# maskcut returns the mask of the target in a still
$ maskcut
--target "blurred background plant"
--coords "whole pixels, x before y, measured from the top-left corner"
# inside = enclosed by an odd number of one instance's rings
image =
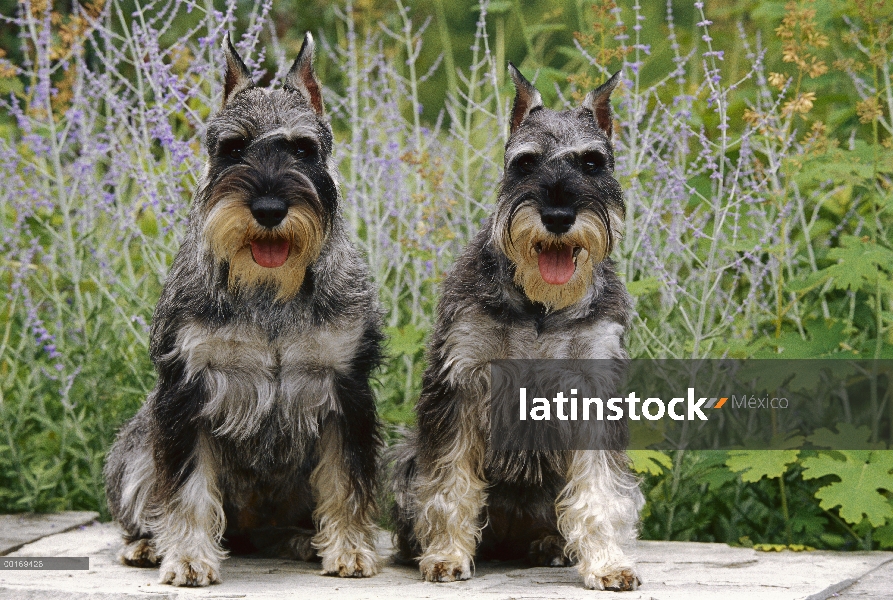
[[[345,213],[368,259],[386,310],[390,356],[376,383],[381,415],[391,425],[411,423],[439,282],[495,200],[512,89],[504,74],[509,59],[538,84],[547,106],[566,108],[615,70],[622,69],[624,86],[615,96],[617,173],[627,192],[627,233],[614,256],[637,305],[628,343],[633,357],[893,357],[893,239],[890,232],[893,173],[893,4],[867,0],[750,0],[712,5],[686,0],[637,4],[579,0],[466,2],[378,0],[332,3],[95,0],[89,3],[0,0],[0,265],[0,511],[95,509],[107,515],[100,477],[104,455],[119,424],[135,412],[155,380],[147,352],[147,330],[164,278],[183,233],[190,194],[201,171],[203,120],[220,104],[220,38],[229,30],[258,82],[275,84],[284,74],[306,29],[319,34],[318,68],[335,134]],[[644,538],[717,541],[761,547],[893,548],[893,457],[890,432],[851,429],[835,435],[861,436],[876,451],[633,452],[647,495]],[[885,396],[875,408],[893,415],[893,400]]]

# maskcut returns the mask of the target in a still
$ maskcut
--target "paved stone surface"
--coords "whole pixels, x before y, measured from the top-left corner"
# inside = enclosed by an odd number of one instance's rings
[[[261,599],[308,598],[315,600],[344,599],[481,598],[491,600],[539,598],[551,599],[618,598],[633,600],[687,600],[707,598],[762,600],[825,600],[836,597],[867,599],[891,598],[891,579],[893,575],[893,552],[858,553],[806,552],[763,553],[719,544],[671,542],[640,542],[635,550],[644,584],[637,592],[623,593],[585,591],[573,568],[524,568],[522,563],[478,563],[475,576],[471,581],[447,584],[423,583],[416,568],[391,565],[375,578],[356,580],[320,576],[318,564],[272,559],[234,558],[223,562],[221,584],[201,589],[183,589],[157,584],[158,570],[122,567],[114,558],[121,542],[114,524],[97,524],[44,538],[15,551],[14,556],[90,556],[90,571],[0,571],[0,599],[109,600],[116,598],[185,599],[202,598],[238,598]],[[386,536],[382,536],[380,551],[384,554],[391,552]]]
[[[85,512],[70,511],[54,514],[30,514],[0,515],[0,557],[18,549],[24,545],[35,541],[47,536],[66,531],[76,527],[92,523],[99,515],[95,512]]]
[[[890,600],[893,596],[893,561],[884,564],[859,578],[850,585],[840,590],[837,595],[832,597],[848,600]]]

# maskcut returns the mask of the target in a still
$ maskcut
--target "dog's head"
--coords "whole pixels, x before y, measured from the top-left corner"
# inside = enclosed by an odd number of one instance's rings
[[[332,149],[332,131],[325,121],[320,86],[313,69],[314,41],[308,32],[300,51],[280,89],[256,87],[247,68],[228,37],[223,44],[226,66],[222,109],[209,121],[206,142],[209,158],[204,190],[199,196],[198,214],[203,242],[218,265],[228,268],[228,284],[231,289],[273,285],[280,300],[291,298],[299,291],[307,269],[319,256],[336,214],[338,197],[336,184],[328,163]]]
[[[608,256],[622,232],[625,210],[620,185],[613,176],[614,159],[611,141],[612,127],[610,96],[619,79],[619,72],[587,96],[579,108],[559,112],[544,108],[539,91],[510,63],[509,69],[517,90],[511,117],[511,131],[505,154],[505,168],[496,211],[492,224],[494,244],[514,264],[514,279],[530,300],[544,305],[550,310],[558,310],[579,301],[592,283],[593,268]]]

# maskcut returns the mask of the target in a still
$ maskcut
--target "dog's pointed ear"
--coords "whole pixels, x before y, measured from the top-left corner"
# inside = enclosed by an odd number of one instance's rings
[[[609,139],[612,137],[612,114],[610,102],[610,95],[620,81],[620,70],[604,83],[596,89],[588,93],[583,102],[583,107],[591,111],[597,124],[607,135]]]
[[[542,99],[539,92],[520,72],[510,61],[508,68],[516,89],[516,93],[513,105],[511,118],[510,133],[514,133],[531,111],[536,108],[542,107]]]
[[[229,34],[227,34],[222,45],[226,62],[226,71],[224,81],[223,103],[224,108],[238,93],[255,85],[248,69],[233,45]]]
[[[284,81],[285,87],[290,88],[300,93],[308,103],[321,118],[324,114],[324,110],[320,84],[316,76],[313,66],[315,47],[314,40],[310,32],[306,32],[303,43],[298,55]]]

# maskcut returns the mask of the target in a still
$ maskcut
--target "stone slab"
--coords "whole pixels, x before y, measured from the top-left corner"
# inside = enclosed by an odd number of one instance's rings
[[[100,515],[96,512],[69,511],[53,514],[37,514],[33,513],[23,514],[0,515],[0,556],[8,554],[27,544],[47,536],[67,531],[73,528],[92,523]]]
[[[839,591],[837,596],[832,597],[847,600],[890,600],[893,596],[893,561],[885,563],[854,581],[849,585]]]
[[[499,600],[538,598],[551,599],[618,598],[617,593],[585,591],[574,568],[525,568],[522,562],[478,562],[475,577],[469,581],[446,584],[423,583],[416,568],[389,564],[380,575],[369,579],[343,579],[320,576],[318,564],[284,560],[237,557],[226,560],[222,566],[223,583],[200,589],[175,588],[157,583],[158,569],[138,569],[121,566],[114,557],[121,544],[117,529],[113,524],[95,524],[85,528],[47,537],[19,549],[13,556],[90,556],[90,570],[73,572],[0,571],[0,599],[30,599],[73,600],[129,598],[184,600],[202,598],[238,598],[263,599],[307,598],[313,600],[419,598],[433,599],[472,598]],[[719,544],[639,541],[635,550],[644,584],[638,591],[621,594],[624,600],[685,600],[715,598],[726,600],[826,600],[838,593],[863,593],[852,598],[889,598],[893,552],[795,552],[765,553]],[[385,555],[391,553],[387,535],[382,535],[379,551]],[[857,591],[864,583],[866,592]],[[872,590],[879,585],[884,592]]]

